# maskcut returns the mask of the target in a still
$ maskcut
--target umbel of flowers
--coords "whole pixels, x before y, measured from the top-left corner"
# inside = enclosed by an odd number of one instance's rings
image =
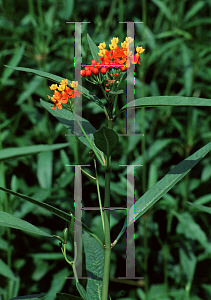
[[[56,104],[50,109],[56,109],[54,108],[58,107],[58,109],[62,109],[62,103],[65,104],[69,102],[70,107],[72,110],[74,103],[71,104],[70,98],[79,97],[81,93],[77,90],[78,82],[76,81],[77,82],[71,81],[73,82],[69,85],[73,88],[72,90],[69,86],[68,88],[68,80],[66,79],[64,80],[62,80],[59,86],[56,84],[52,84],[50,87],[51,90],[54,90],[54,94],[51,98],[48,94],[48,97]]]
[[[110,51],[106,49],[106,43],[104,42],[99,44],[98,48],[100,49],[99,53],[98,54],[100,57],[101,63],[97,63],[97,61],[92,59],[91,64],[94,66],[88,66],[84,68],[86,69],[81,71],[81,76],[86,77],[84,76],[90,77],[92,74],[97,75],[99,72],[99,68],[102,74],[104,74],[109,70],[113,68],[118,69],[123,72],[127,70],[130,66],[130,63],[135,64],[140,64],[140,54],[144,52],[146,50],[141,47],[136,46],[136,53],[133,58],[133,56],[129,44],[133,42],[133,39],[130,37],[126,37],[124,42],[122,43],[121,44],[121,49],[118,45],[119,40],[118,38],[114,38],[111,40],[111,44],[109,45]]]
[[[99,51],[98,55],[100,56],[101,63],[99,63],[95,60],[91,60],[91,66],[86,66],[84,70],[81,70],[81,76],[87,78],[85,79],[89,81],[94,84],[101,84],[103,81],[105,84],[105,91],[109,92],[108,86],[117,85],[122,77],[122,73],[124,73],[129,68],[131,64],[140,64],[140,54],[146,50],[141,47],[136,46],[136,53],[137,54],[133,55],[130,49],[130,45],[134,40],[130,37],[126,37],[124,42],[121,45],[121,49],[118,45],[120,39],[114,37],[109,45],[110,50],[106,50],[106,44],[105,42],[98,44]]]

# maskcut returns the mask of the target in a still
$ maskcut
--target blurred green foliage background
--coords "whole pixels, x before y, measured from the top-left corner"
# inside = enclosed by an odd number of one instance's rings
[[[69,146],[58,150],[13,158],[2,159],[0,154],[0,186],[5,187],[48,203],[66,211],[74,211],[74,175],[73,168],[65,167],[66,164],[92,164],[85,170],[94,176],[94,166],[87,149],[74,138],[66,135],[67,130],[40,105],[39,98],[46,100],[51,82],[43,78],[3,67],[5,65],[26,67],[41,70],[74,80],[74,25],[64,21],[90,22],[82,24],[82,64],[89,64],[92,59],[86,37],[87,32],[97,45],[105,40],[107,46],[113,37],[118,37],[122,43],[127,35],[126,25],[118,23],[124,21],[145,22],[135,25],[135,46],[143,46],[146,50],[141,56],[141,66],[136,65],[135,98],[146,96],[173,95],[192,97],[211,98],[211,1],[163,0],[138,1],[132,0],[95,1],[69,0],[32,0],[24,1],[0,0],[0,87],[1,91],[0,110],[0,149],[15,148],[26,146],[49,145],[70,142]],[[188,206],[187,201],[210,206],[211,200],[211,162],[210,155],[206,156],[199,165],[167,194],[135,224],[136,234],[136,276],[144,276],[145,281],[128,282],[123,283],[116,278],[125,276],[125,251],[126,245],[125,234],[112,251],[110,293],[112,299],[129,299],[154,300],[181,299],[208,300],[211,296],[211,236],[209,215]],[[119,145],[113,156],[113,168],[111,192],[112,200],[115,206],[124,206],[126,199],[126,170],[120,169],[119,164],[143,164],[143,149],[147,149],[144,167],[136,168],[136,200],[160,179],[175,165],[210,141],[211,116],[208,108],[180,107],[145,108],[136,112],[136,127],[146,137],[121,137]],[[15,296],[42,292],[46,293],[45,300],[56,300],[56,292],[61,291],[78,296],[74,280],[65,280],[66,276],[74,276],[64,260],[57,240],[30,235],[21,231],[0,227],[0,256],[1,262],[0,269],[0,299],[7,300]],[[15,197],[0,192],[0,210],[4,210],[37,226],[51,234],[61,235],[66,224],[44,210]],[[83,117],[89,120],[97,130],[106,122],[103,112],[96,105],[83,97]],[[83,175],[83,206],[98,206],[95,183]],[[94,211],[82,213],[83,222],[102,237],[99,212]],[[125,212],[111,212],[112,241],[116,238],[124,222]],[[125,113],[116,122],[114,129],[119,133],[125,133]],[[100,90],[83,79],[83,86],[102,98]],[[99,173],[102,196],[104,191],[104,171],[99,167]],[[125,93],[118,100],[119,109],[125,104]],[[73,260],[73,246],[68,242],[69,258]],[[81,283],[86,286],[85,278]]]

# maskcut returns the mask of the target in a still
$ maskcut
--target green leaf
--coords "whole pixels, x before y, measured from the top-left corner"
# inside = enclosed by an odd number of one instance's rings
[[[40,101],[43,107],[47,110],[54,116],[58,119],[59,122],[61,123],[68,129],[83,143],[88,147],[95,151],[101,164],[104,165],[102,159],[99,157],[103,157],[103,155],[99,149],[95,146],[94,141],[93,133],[97,131],[96,130],[91,124],[88,120],[84,119],[77,115],[76,116],[79,121],[80,121],[83,128],[85,132],[88,136],[91,145],[90,145],[85,136],[81,136],[77,131],[78,126],[77,122],[75,127],[75,119],[73,114],[69,111],[64,109],[60,110],[57,108],[52,110],[51,108],[51,104],[46,102],[41,99],[40,100]]]
[[[90,34],[87,34],[87,38],[88,42],[91,52],[93,59],[97,61],[97,62],[101,62],[100,58],[98,54],[99,53],[99,49],[95,43],[94,42],[89,35]]]
[[[191,248],[190,244],[185,246],[188,248],[186,249],[185,249],[182,247],[179,248],[179,252],[181,265],[183,271],[186,277],[186,279],[188,282],[192,282],[194,274],[197,261],[197,260]]]
[[[135,108],[148,107],[159,106],[211,106],[211,99],[198,98],[194,97],[190,97],[172,96],[154,96],[152,97],[146,97],[140,98],[135,100]],[[134,108],[134,101],[131,101],[120,109],[118,113],[118,114],[123,112],[127,109],[129,109]]]
[[[9,266],[6,264],[4,262],[1,258],[0,260],[0,275],[5,276],[3,277],[9,278],[13,280],[16,280],[16,278]]]
[[[76,287],[79,293],[84,300],[92,300],[89,298],[89,294],[88,296],[87,293],[83,287],[79,282],[76,282]]]
[[[179,234],[183,234],[187,239],[191,239],[196,240],[206,248],[207,244],[207,237],[203,230],[201,228],[195,221],[191,215],[187,212],[181,213],[179,214],[174,211],[171,213],[176,216],[179,222],[176,228],[176,232]]]
[[[195,204],[196,203],[187,202],[188,204],[194,207],[195,207],[195,208],[208,213],[211,214],[211,207],[209,207],[201,205]]]
[[[155,3],[153,4],[156,4],[160,10],[166,17],[171,23],[172,21],[172,14],[168,7],[166,6],[165,2],[158,0],[153,0],[151,1]]]
[[[21,60],[21,59],[23,55],[25,46],[23,44],[19,49],[18,48],[16,52],[13,56],[9,61],[8,63],[12,65],[17,66]],[[13,72],[12,70],[6,69],[5,69],[1,77],[1,85],[4,85],[7,80],[11,75]]]
[[[210,297],[211,295],[211,285],[209,284],[201,284],[201,287],[207,292]]]
[[[94,102],[103,109],[105,108],[105,106],[101,100],[95,95],[93,94],[88,90],[83,87],[82,86],[82,90],[83,96],[84,96],[88,99]],[[81,88],[81,86],[79,85],[77,86]]]
[[[59,149],[61,149],[65,147],[70,146],[70,143],[60,143],[62,144],[48,145],[39,145],[22,147],[18,147],[8,148],[0,150],[0,161],[6,160],[9,159],[13,159],[21,157],[27,155],[38,154],[36,153],[47,151],[53,151]]]
[[[62,290],[62,289],[67,281],[66,277],[70,276],[70,270],[66,267],[64,268],[58,272],[54,274],[53,279],[51,282],[51,285],[48,291],[45,296],[45,299],[43,300],[52,300],[56,299],[56,293]]]
[[[150,287],[148,295],[149,296],[148,299],[151,300],[171,300],[168,296],[168,292],[167,292],[165,284],[164,283],[162,284],[152,284]],[[182,300],[188,300],[186,299],[182,298],[184,299]],[[180,298],[176,299],[178,300]]]
[[[78,126],[76,127],[74,123],[75,119],[73,114],[69,111],[65,109],[60,110],[56,108],[52,110],[51,107],[52,107],[51,103],[48,103],[40,99],[40,101],[43,107],[50,113],[55,117],[57,118],[60,123],[61,123],[73,134],[83,143],[88,147],[91,148],[85,137],[78,134],[77,131]],[[76,115],[85,131],[91,141],[93,140],[93,133],[97,131],[96,130],[91,124],[89,121],[77,115]]]
[[[49,151],[45,152],[42,152],[38,154],[37,171],[37,176],[40,186],[44,189],[51,189],[52,185],[53,169],[53,152]]]
[[[185,92],[186,96],[190,96],[192,94],[193,78],[193,68],[191,55],[190,50],[184,43],[181,43],[181,51],[183,63],[184,69],[183,73],[184,79],[184,84]]]
[[[10,190],[6,188],[0,187],[0,190],[2,190],[9,194],[17,196],[32,203],[45,209],[51,212],[55,215],[66,221],[70,223],[72,218],[77,219],[72,215],[74,214],[69,214],[50,205],[43,202],[39,201],[27,196],[21,194]],[[103,244],[100,240],[86,225],[81,222],[83,230],[87,231],[87,232],[95,238],[101,245],[103,248]],[[78,220],[77,220],[78,222],[80,221]]]
[[[57,293],[56,295],[59,300],[83,300],[83,298],[68,294],[64,293]]]
[[[59,20],[61,17],[64,20],[70,20],[73,12],[74,12],[74,0],[64,0],[64,2],[62,6],[58,11]],[[47,13],[46,16],[47,18]]]
[[[9,299],[12,300],[22,300],[20,299],[27,300],[34,300],[39,299],[44,297],[46,295],[43,293],[41,294],[35,294],[23,296],[16,297]]]
[[[55,82],[60,83],[63,79],[67,79],[47,72],[42,71],[29,68],[17,67],[13,67],[8,65],[4,65],[5,67],[13,69],[17,71],[21,71],[34,74],[51,80]]]
[[[14,104],[19,105],[20,105],[29,97],[35,92],[39,90],[40,87],[41,89],[41,84],[43,81],[44,80],[43,77],[35,76],[34,76],[31,81],[29,81],[26,87],[23,92],[22,92],[18,98],[18,101]]]
[[[90,279],[87,279],[87,285],[86,289],[88,294],[92,300],[101,300],[102,290],[103,271],[104,265],[104,251],[97,242],[92,236],[85,232],[84,231],[82,236],[84,247],[86,262],[87,277],[90,277]]]
[[[119,140],[119,138],[115,131],[104,126],[99,130],[94,133],[94,141],[97,147],[108,157],[112,154],[114,150],[115,150]]]
[[[200,1],[198,2],[197,2],[191,6],[189,10],[187,10],[187,12],[183,20],[183,22],[186,22],[195,15],[204,7],[205,3],[206,2]],[[198,17],[197,18],[198,20]]]
[[[110,91],[109,94],[113,94],[116,95],[124,93],[124,90],[119,90],[117,91]]]
[[[17,67],[13,67],[6,65],[4,65],[5,67],[13,69],[18,71],[22,71],[34,74],[51,80],[54,82],[59,83],[66,78],[61,77],[50,73],[37,70],[29,68]],[[93,94],[85,88],[79,85],[78,84],[78,89],[82,92],[85,97],[94,102],[102,108],[106,107],[105,106],[96,95]],[[67,80],[69,81],[69,85],[68,83],[69,87],[70,85],[71,80]]]
[[[147,191],[143,196],[138,199],[134,205],[129,211],[129,225],[134,222],[134,210],[135,212],[135,222],[141,216],[152,206],[164,195],[192,169],[211,149],[211,142],[206,145],[197,151],[192,155],[184,160],[167,173],[163,178]],[[117,242],[127,228],[127,221],[125,221],[123,227],[116,240]]]
[[[44,236],[53,237],[28,222],[18,218],[10,214],[3,211],[0,211],[0,226],[3,226],[18,229],[26,231],[31,233],[40,235]]]
[[[64,257],[62,253],[57,252],[53,253],[55,252],[51,252],[49,253],[40,253],[28,254],[28,256],[29,256],[36,260],[51,260],[53,261],[58,260],[62,260]]]

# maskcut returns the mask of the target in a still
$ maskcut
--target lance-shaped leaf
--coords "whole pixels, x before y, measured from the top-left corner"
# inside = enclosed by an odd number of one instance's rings
[[[12,270],[10,268],[1,258],[0,260],[0,275],[11,279],[14,280],[16,280],[17,279],[14,274]]]
[[[24,49],[25,47],[23,44],[19,49],[18,48],[16,52],[9,61],[8,63],[13,65],[17,66],[21,60],[24,53]],[[1,82],[2,86],[4,85],[7,80],[11,75],[13,72],[13,70],[7,69],[6,69],[2,72],[1,77]]]
[[[195,208],[208,213],[211,214],[211,207],[209,207],[197,204],[189,202],[188,203],[188,204],[194,207],[195,207]]]
[[[3,226],[18,229],[32,233],[44,236],[53,237],[47,233],[46,233],[28,222],[16,217],[6,212],[2,211],[0,211],[0,226]]]
[[[15,70],[20,71],[31,73],[51,80],[54,82],[59,83],[66,78],[61,77],[50,73],[33,69],[29,68],[18,67],[14,67],[6,65],[4,66]],[[83,87],[79,85],[78,86],[79,91],[83,93],[83,97],[84,96],[90,100],[93,101],[102,108],[106,107],[105,106],[96,95],[92,94],[90,91]],[[68,80],[69,83],[72,81],[70,80]],[[70,86],[71,88],[70,84],[67,84]]]
[[[14,158],[13,159],[21,157],[26,155],[30,155],[35,154],[46,151],[53,151],[59,149],[61,149],[65,147],[70,146],[70,143],[59,143],[61,144],[49,145],[37,145],[21,147],[17,147],[2,149],[0,151],[0,161]]]
[[[46,295],[43,293],[41,294],[35,294],[23,296],[16,297],[9,299],[12,300],[34,300],[39,299],[44,297]]]
[[[134,206],[132,206],[128,213],[129,213],[129,225],[134,222],[134,210],[135,212],[135,221],[137,220],[164,195],[182,179],[196,164],[200,162],[200,161],[211,149],[211,142],[206,145],[197,151],[192,155],[181,162],[177,165],[171,170],[158,182],[151,188],[141,197],[135,202]],[[121,231],[116,239],[117,242],[125,231],[127,227],[127,216],[126,220]]]
[[[211,106],[211,99],[198,98],[194,97],[190,97],[172,96],[155,96],[153,97],[146,97],[140,98],[135,100],[135,108],[147,107],[160,106]],[[131,101],[120,109],[118,113],[118,114],[130,109],[134,108],[134,101]]]
[[[69,214],[50,205],[43,202],[39,201],[27,196],[21,194],[13,191],[6,188],[0,187],[0,190],[2,190],[9,194],[20,197],[21,198],[36,205],[45,209],[51,212],[55,215],[68,222],[69,223],[71,223],[72,218],[76,219],[77,220],[76,225],[77,227],[77,222],[79,222],[79,220],[74,217],[73,214]],[[81,222],[82,226],[82,229],[86,231],[98,241],[101,245],[103,248],[103,244],[97,236],[97,235],[92,232],[86,225]]]
[[[87,34],[87,38],[88,42],[91,52],[93,59],[97,61],[97,62],[101,62],[100,59],[99,55],[98,54],[100,50],[99,49],[95,43],[94,42],[89,35],[90,34]]]
[[[118,144],[119,138],[115,131],[104,126],[99,130],[94,133],[94,141],[97,147],[108,157],[112,154]]]

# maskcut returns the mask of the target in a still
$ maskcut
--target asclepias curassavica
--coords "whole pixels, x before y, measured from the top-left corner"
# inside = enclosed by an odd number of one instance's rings
[[[91,176],[79,165],[74,172],[82,171],[85,175],[93,178],[96,183],[99,208],[104,236],[103,241],[89,228],[81,221],[80,216],[73,212],[69,213],[61,210],[53,206],[16,192],[2,187],[0,189],[8,193],[19,197],[51,212],[58,217],[67,222],[62,236],[46,233],[30,223],[13,216],[4,211],[0,211],[0,225],[24,230],[36,234],[51,237],[58,239],[61,251],[67,264],[71,266],[80,297],[57,292],[57,299],[100,299],[104,300],[111,299],[109,292],[109,281],[111,252],[125,231],[144,214],[196,165],[211,149],[211,143],[209,143],[181,162],[168,172],[165,176],[146,192],[128,209],[123,227],[113,243],[111,239],[110,226],[110,208],[115,206],[110,196],[110,192],[112,165],[112,155],[118,146],[119,136],[113,129],[116,120],[121,113],[146,107],[165,106],[211,106],[210,99],[206,99],[190,97],[170,96],[143,97],[127,103],[117,111],[117,104],[118,96],[124,94],[124,90],[120,89],[121,84],[134,70],[135,66],[140,67],[141,54],[145,51],[142,47],[137,46],[134,56],[130,48],[134,41],[131,37],[126,37],[119,47],[119,38],[112,38],[108,50],[104,41],[97,46],[89,35],[86,35],[93,59],[80,73],[82,80],[86,79],[89,83],[99,87],[104,97],[100,99],[75,81],[45,72],[27,68],[4,66],[15,70],[32,73],[52,81],[50,88],[53,92],[53,96],[47,95],[45,101],[40,99],[41,105],[83,143],[90,149],[90,155],[93,161],[96,177]],[[90,122],[77,113],[77,102],[82,96],[94,102],[104,113],[108,125],[98,129],[94,128]],[[80,268],[79,258],[81,245],[77,237],[83,231],[83,240],[87,272],[87,284],[86,289],[78,282],[82,275],[77,273]],[[102,206],[97,169],[97,162],[103,167],[105,172],[104,185],[104,201]],[[67,256],[66,243],[74,243],[74,260],[70,261]],[[36,294],[36,298],[42,298],[46,294]],[[196,207],[201,210],[204,208]],[[18,297],[14,299],[22,299]]]

